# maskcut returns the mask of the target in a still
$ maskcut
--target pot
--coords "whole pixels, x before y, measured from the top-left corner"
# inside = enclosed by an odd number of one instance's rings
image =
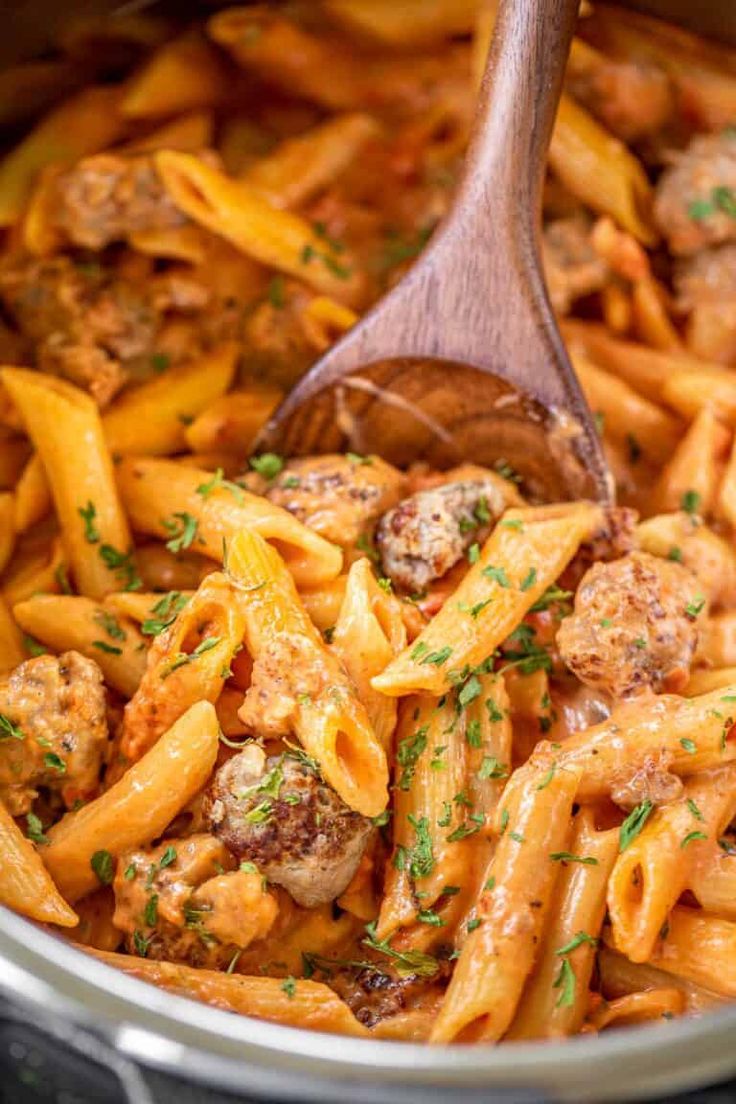
[[[4,1100],[104,1101],[108,1104],[154,1104],[158,1101],[232,1101],[234,1095],[247,1102],[275,1100],[367,1104],[430,1104],[450,1100],[459,1104],[545,1104],[560,1101],[618,1101],[664,1097],[736,1075],[736,1004],[699,1019],[619,1030],[597,1037],[491,1047],[434,1047],[328,1036],[236,1016],[161,991],[109,967],[0,906],[0,1067]],[[0,4],[5,33],[0,41],[0,68],[37,55],[55,40],[70,8],[50,0],[7,1]],[[649,0],[636,6],[718,38],[736,42],[736,6],[724,0]],[[74,6],[74,15],[112,13],[116,5],[105,0],[83,0]],[[736,1086],[714,1091],[713,1101],[736,1100]],[[127,12],[153,6],[142,0],[123,5]]]

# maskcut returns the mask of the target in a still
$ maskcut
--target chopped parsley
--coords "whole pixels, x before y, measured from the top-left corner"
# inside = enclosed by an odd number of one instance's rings
[[[365,926],[366,936],[363,941],[365,945],[377,952],[385,955],[394,961],[396,970],[400,977],[409,977],[415,975],[419,977],[427,978],[435,976],[439,968],[437,960],[432,956],[418,950],[398,951],[391,947],[388,939],[378,940],[376,936],[376,924],[374,920]]]
[[[446,663],[451,656],[453,649],[449,646],[443,646],[442,648],[423,656],[420,660],[420,665],[429,665],[440,666]]]
[[[110,852],[106,850],[98,850],[91,855],[90,866],[101,884],[106,886],[112,883],[114,875],[114,861]]]
[[[480,554],[480,545],[475,541],[468,549],[467,554],[467,559],[470,564],[475,564],[479,560]]]
[[[186,512],[175,512],[171,519],[164,519],[162,523],[167,532],[172,535],[166,543],[166,548],[173,553],[178,553],[190,547],[197,535],[198,521],[194,516]]]
[[[537,570],[535,567],[531,567],[520,585],[520,591],[525,592],[531,588],[535,583],[537,579]]]
[[[126,641],[127,635],[113,615],[104,610],[97,610],[94,615],[94,619],[104,630],[111,638],[122,641]]]
[[[686,490],[682,495],[680,501],[680,507],[683,511],[692,516],[698,513],[701,501],[701,497],[700,493],[694,490]]]
[[[500,779],[508,777],[508,768],[503,764],[494,756],[484,756],[480,769],[477,773],[477,777],[481,780],[490,779]]]
[[[490,578],[494,581],[501,587],[505,589],[510,589],[511,585],[504,568],[488,564],[482,571],[481,574],[486,577]]]
[[[651,800],[645,799],[641,804],[634,808],[621,825],[619,835],[619,852],[624,852],[641,832],[653,810],[654,806]]]
[[[18,740],[24,740],[25,737],[22,731],[7,715],[0,713],[0,741],[5,739],[12,738]]]
[[[296,993],[296,989],[297,983],[293,976],[288,976],[283,982],[280,989],[285,993],[290,1000],[293,999]]]
[[[398,745],[396,755],[398,765],[403,768],[397,784],[399,789],[403,791],[409,791],[415,772],[417,763],[427,746],[427,740],[428,726],[421,726],[414,734],[401,740]]]
[[[284,462],[282,458],[276,454],[268,452],[250,459],[250,467],[268,481],[275,479],[277,475],[281,472],[284,466]]]
[[[205,483],[200,484],[196,489],[196,493],[202,497],[206,498],[215,491],[219,489],[226,489],[231,493],[238,503],[242,503],[244,500],[243,488],[237,483],[224,478],[224,469],[218,466],[211,480]]]
[[[36,814],[29,812],[26,817],[27,831],[28,838],[32,841],[38,844],[48,844],[48,839],[44,833],[41,819]]]
[[[102,544],[99,550],[102,561],[116,576],[117,580],[123,584],[124,591],[133,591],[142,588],[142,582],[137,572],[132,550],[126,553],[121,552],[113,546],[108,544]]]
[[[95,523],[96,513],[96,507],[90,499],[85,507],[79,507],[78,512],[84,523],[84,534],[85,540],[89,543],[98,543],[101,538]]]
[[[708,835],[698,830],[694,830],[689,833],[681,840],[680,847],[684,848],[694,841],[701,840],[708,840]]]
[[[154,618],[146,618],[141,625],[141,631],[144,635],[157,636],[172,624],[176,620],[176,616],[187,603],[188,599],[177,591],[170,591],[161,598],[151,609],[150,613],[158,615]]]
[[[556,1008],[572,1006],[574,1002],[576,978],[573,968],[568,958],[564,957],[561,963],[560,969],[553,983],[553,988],[561,990],[556,1004]]]
[[[587,865],[598,865],[598,859],[592,856],[584,856],[576,855],[567,851],[550,853],[550,859],[554,861],[569,862],[575,862]]]
[[[43,757],[44,765],[48,770],[52,770],[60,775],[66,773],[67,767],[65,762],[56,752],[46,752]]]
[[[681,738],[679,742],[680,744],[687,753],[692,755],[697,753],[697,745],[692,739],[688,738]]]
[[[699,615],[705,607],[706,600],[703,596],[699,595],[685,606],[684,612],[688,619],[692,621],[696,620]]]

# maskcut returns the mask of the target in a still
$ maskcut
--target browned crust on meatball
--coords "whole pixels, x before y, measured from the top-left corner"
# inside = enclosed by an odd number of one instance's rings
[[[349,808],[319,776],[310,764],[289,754],[258,763],[252,753],[243,752],[229,760],[216,774],[205,801],[205,815],[212,830],[236,856],[253,862],[271,882],[283,886],[300,905],[310,908],[333,900],[345,889],[355,872],[372,830],[371,822]]]
[[[648,686],[658,690],[679,690],[686,682],[697,641],[697,613],[702,607],[697,582],[691,573],[679,564],[660,559],[643,552],[634,552],[609,564],[599,563],[589,569],[577,590],[573,614],[562,622],[557,634],[557,642],[565,663],[582,682],[618,697],[628,696]]]

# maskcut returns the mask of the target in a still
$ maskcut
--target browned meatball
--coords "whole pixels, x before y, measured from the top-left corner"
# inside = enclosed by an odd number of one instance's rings
[[[678,292],[680,307],[689,312],[686,334],[688,347],[698,356],[728,365],[736,363],[736,241],[715,248],[706,249],[680,262],[675,273],[675,285]]]
[[[60,175],[56,183],[54,221],[70,243],[97,251],[113,241],[122,240],[135,231],[158,230],[179,226],[187,220],[174,205],[164,187],[149,156],[123,156],[106,153],[82,159]]]
[[[67,808],[94,795],[108,739],[105,691],[101,672],[96,663],[73,651],[57,656],[43,655],[20,664],[0,686],[0,713],[3,719],[0,735],[0,798],[14,817],[28,812],[40,786],[59,792]]]
[[[608,264],[595,251],[591,242],[591,223],[585,217],[577,216],[553,221],[545,225],[542,241],[542,251],[545,276],[552,306],[560,314],[567,314],[576,300],[602,288],[609,278]]]
[[[484,540],[492,526],[505,509],[505,500],[497,484],[489,479],[449,483],[412,495],[382,517],[376,531],[376,545],[380,554],[384,573],[401,589],[414,593],[424,590],[428,584],[444,575],[461,558],[472,543]]]
[[[576,593],[574,613],[563,621],[557,634],[557,642],[565,663],[582,682],[620,698],[648,686],[656,690],[679,690],[686,680],[697,641],[697,617],[704,606],[695,577],[683,566],[638,551],[607,564],[595,564],[585,575]]]
[[[575,65],[571,65],[572,72],[568,72],[568,86],[573,95],[614,134],[629,143],[657,133],[666,125],[673,115],[675,103],[671,81],[663,70],[646,62],[605,59],[587,66],[581,66],[575,72]]]
[[[671,251],[676,254],[690,254],[709,246],[736,240],[736,219],[733,214],[736,191],[736,134],[723,130],[719,133],[695,137],[684,152],[674,155],[674,164],[663,173],[658,184],[654,207],[655,220],[668,241]]]
[[[327,539],[346,547],[355,544],[379,516],[399,501],[405,485],[403,474],[380,458],[336,455],[326,455],[290,461],[265,493],[270,500],[287,510]]]
[[[267,759],[259,747],[252,745],[223,765],[217,773],[208,795],[205,810],[211,829],[238,858],[253,861],[271,882],[283,886],[300,906],[311,908],[332,901],[346,888],[356,870],[372,829],[370,821],[347,807],[306,759],[289,755]]]
[[[152,848],[134,849],[119,855],[113,886],[115,900],[114,925],[126,935],[126,945],[130,953],[210,968],[220,968],[229,964],[237,950],[267,935],[277,915],[277,903],[258,870],[235,870],[235,860],[222,843],[209,834],[201,833],[182,839],[169,839]]]

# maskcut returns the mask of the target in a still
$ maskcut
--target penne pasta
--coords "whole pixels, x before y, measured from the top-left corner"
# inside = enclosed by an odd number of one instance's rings
[[[58,517],[63,530],[66,549],[77,586],[81,593],[91,598],[99,598],[109,591],[135,587],[136,575],[130,547],[130,535],[115,485],[112,463],[103,435],[102,425],[96,405],[88,395],[62,380],[22,369],[4,368],[1,373],[3,383],[17,406],[47,472]]]
[[[369,1034],[334,992],[322,983],[303,979],[294,983],[293,992],[285,989],[283,980],[267,977],[251,977],[108,953],[96,952],[95,957],[140,979],[159,986],[177,995],[199,1000],[231,1012],[317,1031],[327,1031],[360,1037]]]
[[[622,380],[606,372],[580,356],[573,354],[573,363],[585,395],[592,409],[603,416],[606,432],[613,440],[626,444],[632,436],[632,426],[636,426],[638,435],[636,439],[642,451],[654,461],[660,462],[672,454],[681,436],[681,427],[676,419],[654,403],[644,398]]]
[[[242,529],[252,529],[265,539],[274,542],[299,586],[318,587],[338,577],[342,564],[342,551],[305,526],[285,510],[235,484],[226,484],[214,473],[181,466],[170,461],[129,458],[122,461],[117,468],[118,488],[134,529],[162,538],[171,537],[172,527],[181,528],[190,518],[189,527],[195,531],[190,546],[203,554],[221,562],[225,548]]]
[[[676,988],[684,997],[684,1011],[689,1014],[699,1014],[724,1002],[724,997],[694,984],[682,978],[665,972],[648,964],[634,964],[624,956],[604,946],[600,950],[598,956],[598,966],[600,971],[603,995],[608,999],[615,1000],[628,995],[653,989],[667,989]]]
[[[656,809],[639,834],[618,857],[608,888],[608,905],[614,947],[635,962],[649,961],[670,912],[689,883],[692,870],[697,867],[710,843],[717,839],[736,813],[736,764],[729,765],[692,776],[683,789],[681,798]]]
[[[191,599],[185,604],[180,597],[167,604],[158,621],[149,627],[163,628],[154,638],[140,682],[125,709],[120,751],[130,763],[139,760],[184,712],[199,701],[216,702],[229,675],[231,662],[241,647],[245,629],[245,620],[239,607],[234,589],[222,573],[216,572],[207,576]]]
[[[717,994],[733,999],[736,994],[736,923],[685,906],[677,906],[670,914],[667,932],[658,944],[648,961],[652,966]]]
[[[402,620],[400,603],[393,595],[379,586],[368,559],[364,558],[354,562],[348,573],[344,596],[332,636],[332,649],[341,661],[355,687],[358,697],[365,707],[372,728],[385,752],[389,753],[397,715],[396,702],[373,690],[371,680],[406,646],[406,631]]]
[[[471,866],[469,847],[485,821],[478,809],[455,800],[465,789],[467,779],[465,722],[449,699],[442,703],[427,695],[406,698],[402,703],[396,738],[395,798],[393,816],[394,851],[386,873],[386,882],[377,925],[377,937],[381,939],[391,936],[397,929],[409,927],[423,912],[435,915],[444,923],[442,908],[435,910],[446,885],[461,887],[467,883]],[[477,820],[468,819],[471,812]]]
[[[125,617],[118,618],[99,603],[87,597],[50,594],[35,594],[13,605],[13,616],[21,629],[56,653],[74,650],[95,661],[101,669],[106,680],[116,690],[128,698],[137,691],[144,673],[146,641],[132,621]]]
[[[618,852],[618,832],[614,829],[596,831],[591,810],[580,810],[574,819],[568,859],[559,856],[554,860],[561,863],[549,923],[545,932],[537,966],[525,989],[522,1001],[507,1035],[508,1039],[524,1039],[558,1037],[577,1033],[581,1028],[587,1012],[590,980],[594,968],[596,949],[606,910],[606,887]],[[565,985],[556,983],[562,974]]]
[[[218,56],[209,43],[195,35],[185,34],[161,46],[141,71],[132,77],[123,95],[119,109],[123,118],[136,120],[163,117],[216,105],[224,99],[230,91],[228,76]]]
[[[687,886],[703,910],[736,921],[736,851],[728,839],[711,839],[708,843],[704,844],[697,859],[692,865],[688,877]]]
[[[24,533],[47,515],[53,507],[51,488],[42,459],[38,453],[33,453],[20,474],[15,488],[14,503],[14,527],[17,533]]]
[[[710,408],[704,408],[695,418],[689,428],[671,454],[652,493],[651,512],[658,513],[677,510],[686,494],[694,492],[698,497],[699,511],[704,515],[710,514],[715,504],[720,474],[720,465],[731,442],[731,436],[726,428],[719,423]]]
[[[227,342],[191,362],[178,365],[121,396],[104,415],[103,424],[106,441],[111,452],[116,456],[144,453],[150,455],[169,455],[183,450],[186,444],[185,429],[188,420],[194,418],[227,391],[233,380],[240,348],[233,342]]]
[[[300,601],[292,578],[279,554],[253,529],[243,530],[229,543],[226,570],[233,581],[246,624],[245,641],[254,663],[250,710],[247,696],[242,719],[257,727],[263,703],[259,703],[256,670],[260,667],[267,684],[269,668],[276,662],[292,672],[294,682],[283,684],[281,710],[288,703],[287,718],[304,749],[316,760],[323,775],[347,805],[367,816],[378,816],[387,805],[387,769],[385,753],[370,724],[367,712],[335,656],[328,651]]]
[[[575,770],[559,770],[547,781],[542,773],[534,774],[508,804],[504,798],[507,820],[491,866],[491,883],[485,887],[478,906],[479,926],[467,937],[429,1039],[434,1043],[445,1043],[456,1039],[496,1041],[502,1037],[512,1021],[526,980],[533,968],[559,868],[550,855],[564,850],[569,840],[571,811],[578,780]]]
[[[0,163],[0,226],[10,226],[18,221],[36,178],[43,168],[53,163],[71,163],[84,156],[103,150],[123,134],[125,125],[119,110],[120,94],[117,88],[110,86],[85,88],[64,101],[43,118],[37,125]]]
[[[17,623],[12,615],[4,598],[0,596],[0,675],[5,675],[25,660],[26,656],[24,649],[22,636]]]
[[[415,641],[390,663],[383,673],[372,680],[373,688],[392,697],[424,690],[439,694],[453,685],[448,674],[467,671],[464,677],[491,655],[550,584],[554,582],[570,561],[581,543],[590,538],[600,523],[601,515],[598,508],[587,504],[565,504],[559,506],[508,510],[485,544],[478,559],[440,611]]]
[[[297,215],[274,207],[260,193],[241,181],[234,180],[192,155],[161,150],[155,157],[156,167],[173,202],[188,217],[226,240],[247,255],[262,263],[300,279],[318,291],[350,304],[361,298],[363,286],[362,277],[348,253],[336,250],[334,244]]]
[[[56,924],[66,928],[75,927],[79,918],[59,893],[34,846],[23,834],[1,801],[0,803],[0,852],[3,858],[0,868],[0,904],[13,909],[39,922]]]
[[[649,762],[656,761],[661,769],[684,778],[729,763],[736,757],[736,731],[732,714],[732,705],[736,700],[736,687],[730,685],[690,699],[669,695],[647,696],[640,702],[635,700],[618,705],[608,720],[570,736],[559,749],[548,743],[541,743],[525,765],[511,777],[504,799],[513,791],[526,785],[527,774],[544,769],[576,769],[581,771],[578,797],[584,801],[596,801],[621,787]]]
[[[309,200],[332,184],[345,171],[371,140],[381,133],[373,116],[359,113],[350,113],[336,116],[303,135],[286,140],[268,155],[255,161],[240,175],[240,179],[278,208],[295,208]]]
[[[203,786],[212,771],[217,753],[219,729],[214,709],[209,702],[200,702],[188,709],[141,760],[135,764],[106,792],[78,810],[67,814],[48,832],[48,843],[43,850],[43,860],[63,896],[72,903],[95,889],[100,884],[91,863],[92,856],[102,848],[114,858],[123,851],[149,842],[162,834],[173,818]]]
[[[272,388],[252,389],[235,391],[217,397],[201,410],[184,432],[187,445],[195,453],[221,450],[241,458],[250,452],[258,431],[274,411],[283,397],[283,392]]]
[[[641,164],[625,146],[601,127],[585,109],[563,92],[559,105],[549,151],[549,163],[565,186],[574,196],[597,212],[608,215],[645,245],[653,245],[658,238],[650,220],[651,189]]]

